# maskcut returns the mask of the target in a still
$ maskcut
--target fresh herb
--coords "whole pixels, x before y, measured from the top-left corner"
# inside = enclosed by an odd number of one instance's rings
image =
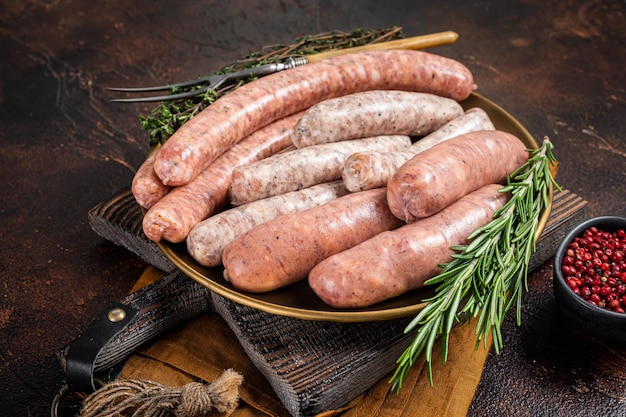
[[[468,244],[452,247],[455,253],[451,262],[441,265],[442,271],[424,284],[436,286],[435,295],[425,300],[426,305],[404,330],[409,333],[419,326],[412,343],[397,360],[397,368],[390,381],[394,390],[400,390],[407,373],[420,354],[424,353],[428,365],[429,379],[432,386],[432,354],[435,341],[441,336],[443,362],[447,362],[449,336],[453,326],[460,322],[467,322],[472,318],[476,318],[477,348],[482,339],[486,347],[487,339],[491,334],[496,352],[499,353],[503,343],[501,329],[505,315],[512,306],[516,305],[517,323],[521,324],[521,304],[523,291],[527,291],[527,276],[530,259],[535,247],[540,216],[549,205],[550,184],[558,188],[550,169],[556,162],[552,153],[553,145],[546,136],[541,147],[529,151],[530,155],[526,163],[509,176],[507,184],[499,191],[511,193],[511,199],[494,214],[492,221],[470,234]]]
[[[358,29],[348,33],[336,31],[298,38],[293,44],[285,45],[273,45],[264,48],[222,68],[216,74],[228,73],[265,64],[283,61],[287,58],[314,54],[333,49],[353,47],[403,38],[401,27],[393,27],[388,29],[370,30]],[[151,147],[164,143],[175,131],[218,98],[251,80],[242,80],[232,85],[226,86],[216,91],[209,91],[187,99],[167,101],[162,103],[150,111],[148,115],[139,117],[140,125],[143,130],[148,131],[149,143]],[[177,89],[171,93],[196,90],[198,86],[185,89]]]

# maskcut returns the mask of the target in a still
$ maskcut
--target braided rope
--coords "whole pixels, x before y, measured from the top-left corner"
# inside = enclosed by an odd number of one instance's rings
[[[159,383],[151,381],[124,379],[110,382],[84,399],[80,417],[121,417],[125,416],[134,417],[197,417],[209,415],[213,409],[222,412],[231,412],[237,407],[239,399],[239,387],[243,381],[243,376],[229,368],[213,382],[209,384],[193,382],[180,387],[169,387]]]

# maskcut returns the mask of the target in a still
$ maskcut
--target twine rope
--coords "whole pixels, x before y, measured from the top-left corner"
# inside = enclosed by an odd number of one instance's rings
[[[124,416],[135,417],[196,417],[207,416],[215,409],[220,412],[231,412],[236,409],[239,399],[239,388],[243,380],[243,376],[232,369],[228,369],[214,381],[209,384],[193,382],[180,387],[169,387],[154,381],[124,379],[110,382],[84,399],[80,417],[120,417]]]

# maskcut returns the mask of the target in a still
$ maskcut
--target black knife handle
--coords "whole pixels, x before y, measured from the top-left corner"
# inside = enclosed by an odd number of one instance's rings
[[[119,302],[109,304],[90,324],[83,333],[68,349],[64,359],[65,364],[66,382],[73,392],[93,392],[96,388],[96,378],[109,380],[115,378],[113,368],[123,362],[137,347],[161,333],[186,320],[202,312],[213,310],[210,293],[207,288],[189,278],[175,268],[155,282],[127,296]]]

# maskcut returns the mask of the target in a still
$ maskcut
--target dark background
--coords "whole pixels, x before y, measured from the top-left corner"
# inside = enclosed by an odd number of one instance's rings
[[[593,215],[612,214],[625,216],[626,142],[624,138],[626,42],[625,1],[532,0],[440,1],[275,1],[119,0],[112,2],[88,0],[11,1],[0,0],[0,250],[0,414],[8,416],[49,416],[49,404],[64,379],[57,355],[109,301],[124,296],[147,265],[132,254],[101,239],[88,228],[87,210],[128,185],[148,150],[147,135],[139,128],[138,117],[153,106],[109,104],[105,86],[159,84],[187,79],[216,69],[268,44],[290,43],[297,37],[331,30],[374,29],[401,25],[406,37],[452,29],[462,35],[456,43],[432,51],[461,60],[473,71],[481,93],[513,114],[538,139],[550,136],[560,163],[559,184],[588,200]],[[480,415],[584,416],[590,409],[612,416],[626,416],[626,378],[623,371],[610,375],[578,367],[558,350],[551,352],[536,340],[556,337],[552,329],[528,316],[524,328],[506,323],[505,353],[490,356],[469,414]],[[527,306],[552,314],[552,307],[549,263],[532,276]],[[579,350],[578,340],[563,329],[557,336]],[[617,349],[611,353],[624,364],[625,349]],[[592,353],[604,346],[589,342]],[[554,406],[540,408],[542,401]]]

